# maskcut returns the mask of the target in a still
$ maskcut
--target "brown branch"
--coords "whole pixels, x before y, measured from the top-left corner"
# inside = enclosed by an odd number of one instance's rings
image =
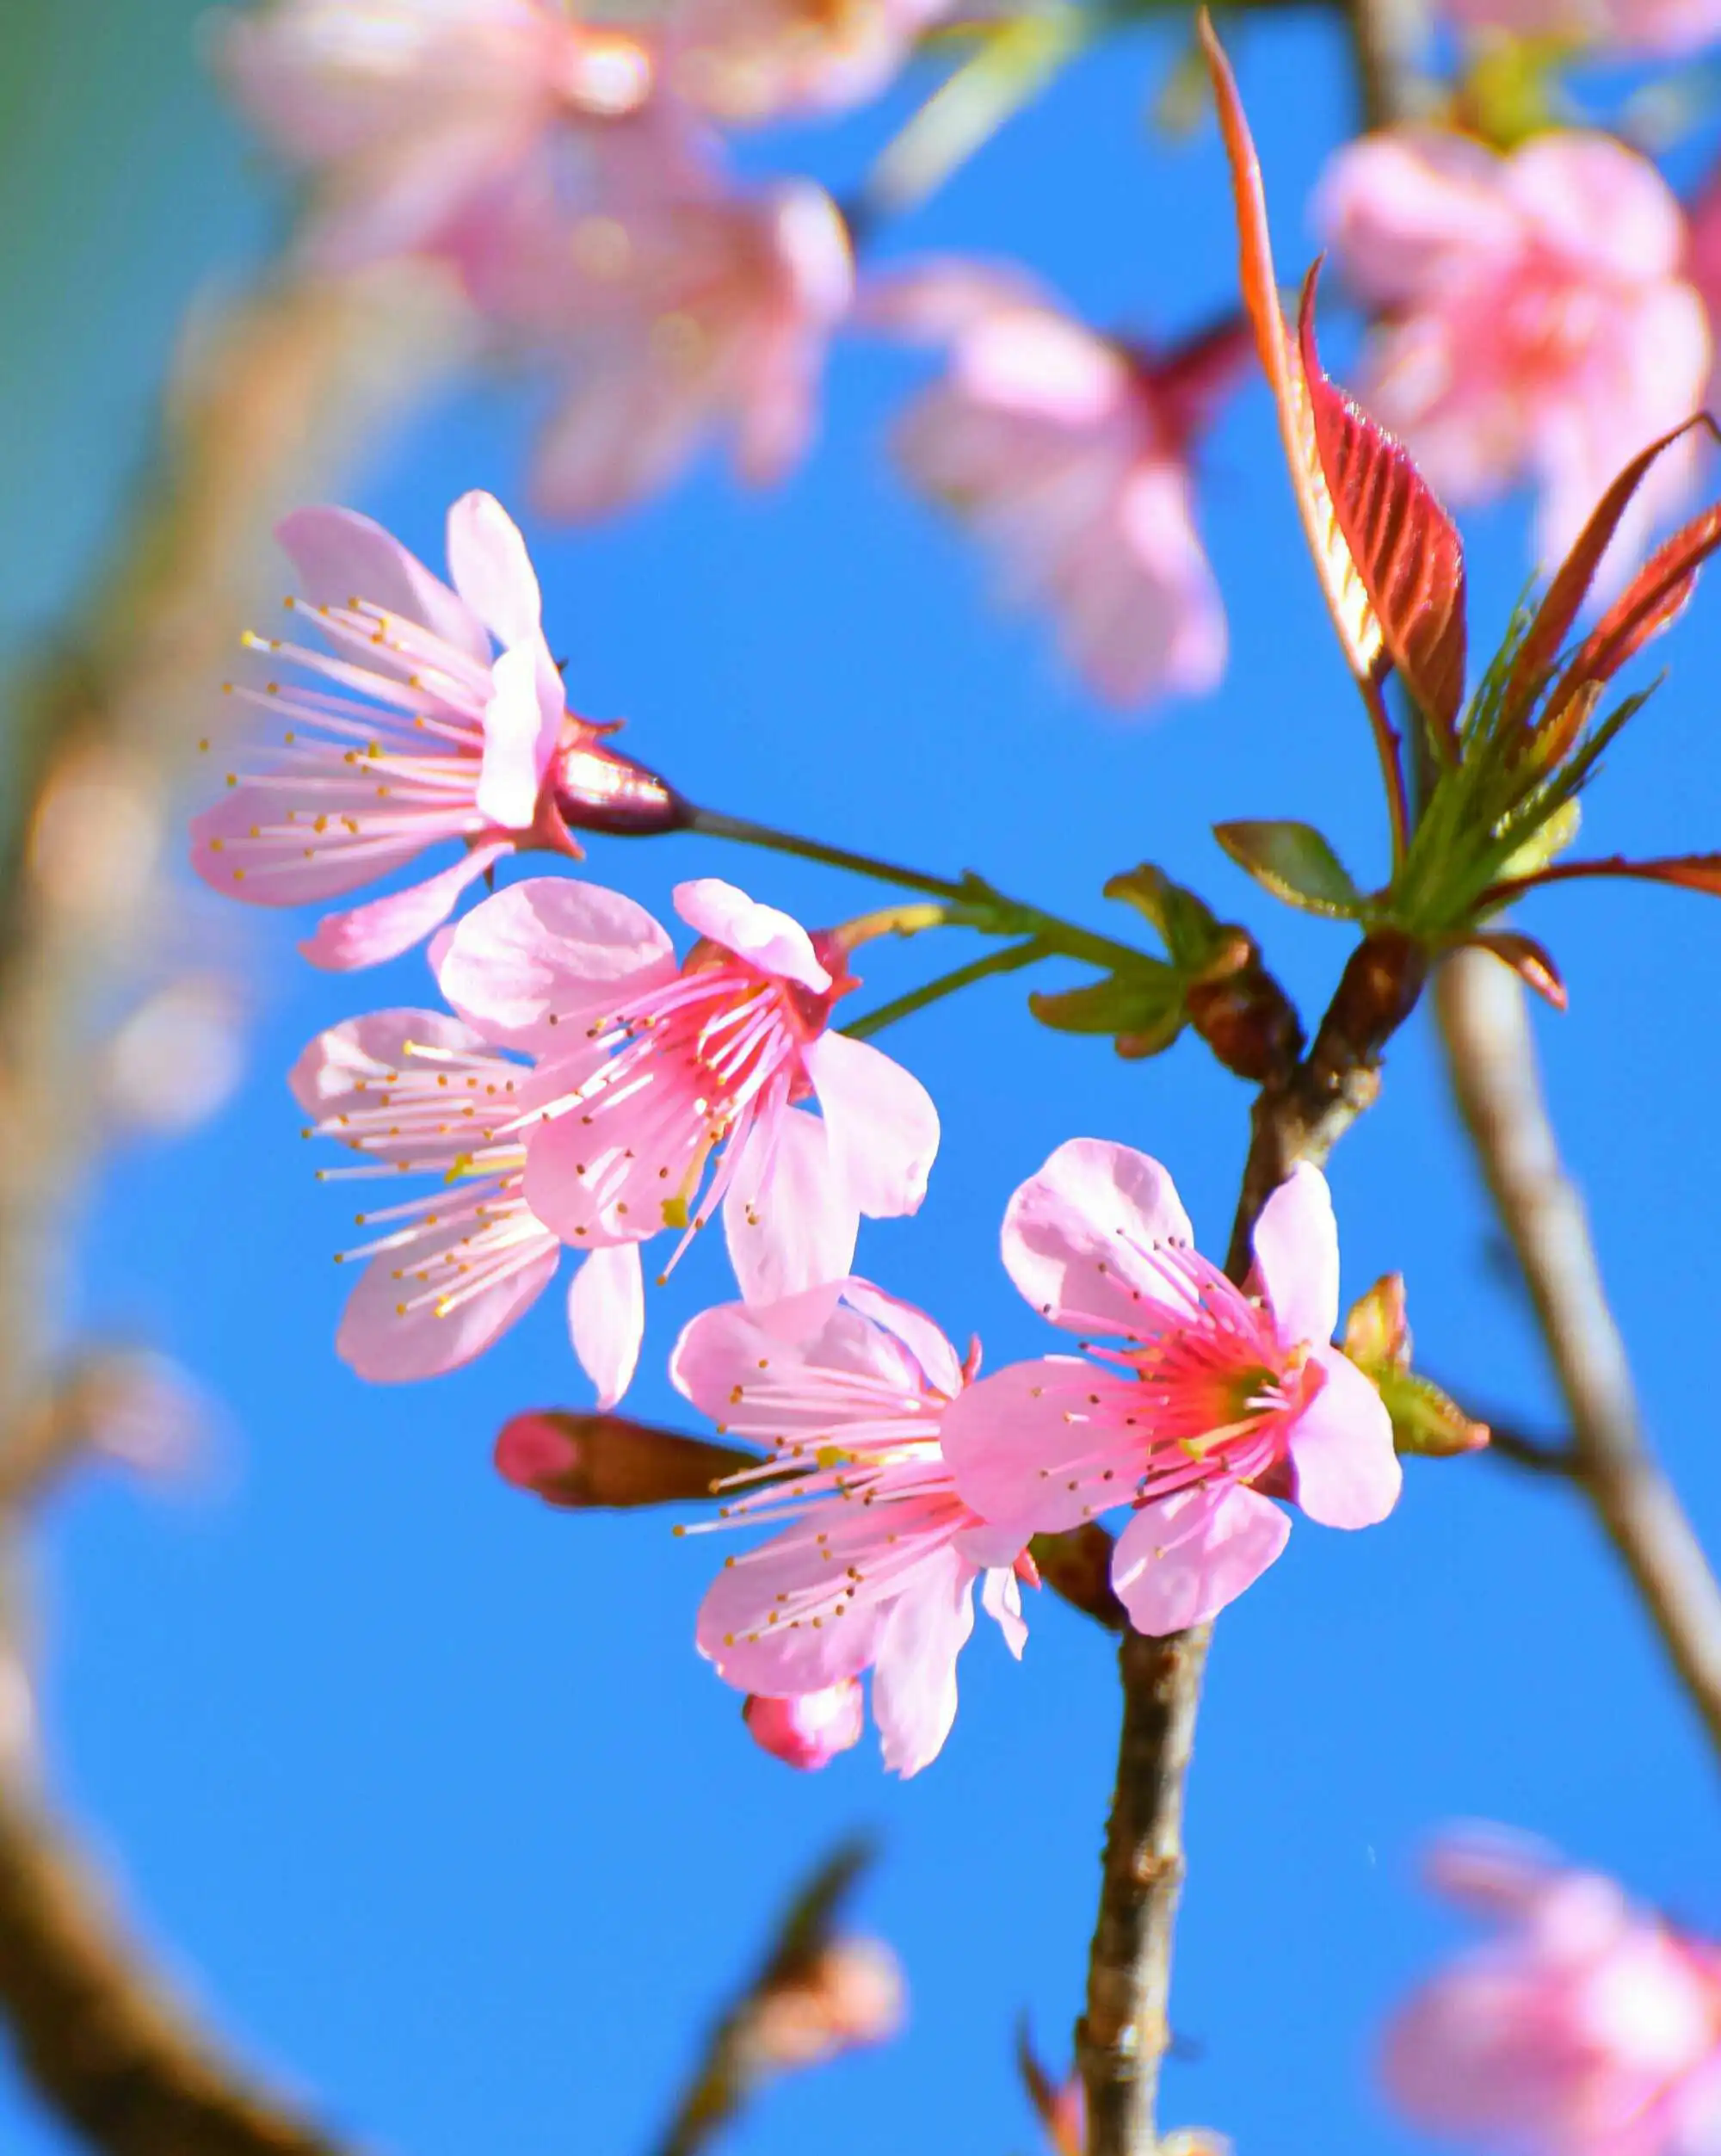
[[[1513,1244],[1571,1421],[1572,1480],[1589,1502],[1630,1575],[1712,1743],[1721,1751],[1721,1588],[1676,1494],[1647,1443],[1623,1341],[1609,1307],[1582,1202],[1563,1164],[1541,1088],[1524,992],[1508,969],[1484,953],[1461,953],[1447,959],[1438,972],[1435,997],[1454,1093],[1502,1226]]]
[[[1168,2011],[1175,1927],[1184,1871],[1181,1831],[1183,1797],[1211,1625],[1154,1640],[1128,1631],[1119,1653],[1124,1703],[1117,1775],[1107,1830],[1100,1905],[1089,1958],[1086,2011],[1076,2029],[1076,2051],[1086,2094],[1089,2156],[1164,2156],[1156,2122],[1159,2070],[1170,2040]],[[1266,1200],[1301,1160],[1323,1164],[1333,1146],[1376,1096],[1384,1046],[1415,1006],[1427,973],[1421,948],[1393,930],[1367,936],[1353,954],[1308,1054],[1271,1074],[1257,1098],[1226,1270],[1240,1284],[1252,1270],[1251,1232]]]

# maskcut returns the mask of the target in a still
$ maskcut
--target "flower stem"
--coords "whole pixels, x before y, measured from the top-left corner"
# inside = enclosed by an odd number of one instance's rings
[[[864,1015],[842,1030],[850,1037],[864,1041],[901,1019],[985,978],[1020,969],[1048,954],[1038,937],[990,951],[968,964],[951,971]]]

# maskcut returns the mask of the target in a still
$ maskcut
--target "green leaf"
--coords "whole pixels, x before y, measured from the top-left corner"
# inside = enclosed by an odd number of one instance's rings
[[[1469,1417],[1442,1389],[1428,1379],[1406,1371],[1387,1374],[1378,1381],[1381,1397],[1391,1421],[1395,1447],[1400,1454],[1432,1457],[1454,1457],[1485,1448],[1490,1441],[1490,1427]]]
[[[1113,877],[1104,886],[1104,896],[1129,904],[1147,918],[1158,931],[1174,966],[1186,973],[1201,973],[1225,948],[1235,932],[1221,922],[1196,894],[1175,882],[1154,864],[1144,863]]]
[[[1172,1045],[1185,1023],[1184,984],[1175,968],[1144,958],[1139,967],[1064,992],[1032,993],[1027,1000],[1033,1015],[1052,1029],[1119,1037],[1120,1052],[1137,1056],[1156,1053]]]
[[[1311,826],[1297,821],[1244,821],[1216,825],[1213,834],[1227,854],[1269,892],[1286,904],[1329,917],[1360,919],[1369,911],[1369,902],[1358,889],[1325,838]]]

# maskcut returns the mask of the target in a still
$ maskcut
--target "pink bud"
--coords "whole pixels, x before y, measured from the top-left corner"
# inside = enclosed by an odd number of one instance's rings
[[[756,1465],[756,1455],[735,1448],[712,1444],[613,1415],[545,1409],[518,1413],[503,1426],[496,1441],[494,1463],[503,1479],[563,1509],[629,1508],[669,1502],[685,1503],[710,1496],[720,1479]]]
[[[853,1676],[817,1691],[787,1698],[749,1695],[743,1709],[743,1718],[756,1743],[772,1755],[799,1770],[823,1769],[835,1755],[856,1745],[864,1727],[864,1707],[860,1683]]]
[[[900,2032],[905,2017],[906,1989],[898,1960],[885,1942],[865,1937],[840,1937],[827,1942],[809,1962],[759,1998],[748,2035],[749,2061],[754,2072],[780,2072],[823,2064],[855,2048],[886,2042]]]

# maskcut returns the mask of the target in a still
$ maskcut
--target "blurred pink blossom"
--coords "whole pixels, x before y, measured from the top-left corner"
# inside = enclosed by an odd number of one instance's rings
[[[1721,37],[1721,6],[1717,0],[1441,0],[1440,12],[1471,28],[1502,30],[1522,38],[1569,40],[1607,48],[1613,53],[1675,58],[1693,54]]]
[[[1492,1924],[1496,1936],[1458,1958],[1402,2007],[1385,2035],[1383,2067],[1388,2090],[1418,2126],[1525,2156],[1712,2156],[1721,2145],[1721,1948],[1680,1933],[1657,1914],[1634,1906],[1611,1880],[1563,1868],[1537,1846],[1502,1837],[1469,1837],[1440,1846],[1430,1867],[1434,1884]]]
[[[558,209],[516,219],[506,239],[471,269],[473,294],[507,335],[544,346],[565,377],[559,407],[540,438],[534,468],[535,496],[546,514],[585,519],[614,512],[669,486],[713,434],[731,434],[737,471],[747,483],[766,485],[783,478],[802,456],[814,430],[826,345],[853,299],[854,263],[846,225],[830,197],[810,182],[783,182],[749,195],[725,191],[714,180],[574,214]]]
[[[974,1584],[1016,1656],[1027,1638],[1015,1570],[1025,1538],[991,1528],[959,1498],[940,1447],[941,1418],[972,1374],[941,1331],[923,1313],[852,1277],[764,1306],[729,1305],[705,1312],[684,1330],[670,1363],[675,1386],[725,1430],[772,1444],[777,1464],[762,1486],[724,1507],[725,1521],[779,1527],[771,1540],[726,1560],[700,1609],[697,1643],[725,1681],[749,1692],[804,1697],[873,1670],[873,1705],[886,1766],[906,1776],[926,1766],[940,1751],[956,1714],[956,1659],[972,1630]]]
[[[530,1066],[493,1050],[479,1034],[443,1012],[396,1009],[349,1020],[317,1036],[296,1062],[288,1082],[312,1122],[305,1135],[337,1139],[361,1156],[359,1165],[318,1171],[321,1181],[383,1180],[392,1185],[406,1172],[436,1178],[425,1194],[358,1214],[359,1226],[382,1232],[342,1260],[365,1262],[337,1331],[337,1351],[361,1377],[378,1382],[406,1381],[442,1374],[475,1358],[528,1309],[551,1282],[560,1259],[559,1239],[534,1217],[522,1195],[525,1151],[517,1120],[534,1098]],[[627,1389],[643,1330],[643,1288],[637,1251],[624,1246],[590,1252],[574,1277],[567,1312],[575,1350],[608,1408]]]
[[[793,1696],[749,1696],[743,1706],[743,1721],[755,1742],[763,1750],[799,1770],[816,1770],[859,1742],[866,1724],[864,1698],[858,1679],[851,1677],[811,1692]]]
[[[643,910],[614,893],[552,878],[517,883],[478,906],[435,946],[441,989],[457,1011],[494,1044],[517,1047],[540,1059],[546,1076],[527,1134],[524,1193],[534,1214],[577,1250],[634,1245],[666,1228],[681,1231],[682,1245],[720,1208],[735,1273],[748,1300],[772,1300],[847,1272],[861,1215],[895,1216],[918,1209],[939,1140],[937,1111],[919,1082],[876,1048],[829,1029],[833,1005],[852,983],[842,944],[714,878],[678,885],[675,906],[700,938],[678,966],[667,933]]]
[[[1233,324],[1159,355],[1087,330],[1013,274],[953,261],[879,280],[865,302],[873,322],[949,344],[947,374],[917,398],[898,429],[897,450],[910,484],[966,518],[1000,557],[1009,600],[1046,607],[1058,617],[1066,658],[1095,692],[1117,705],[1212,689],[1224,673],[1227,631],[1218,588],[1195,528],[1191,450],[1216,398],[1236,378],[1247,351],[1246,331]]]
[[[1539,490],[1535,553],[1545,565],[1562,559],[1607,485],[1637,452],[1690,417],[1701,403],[1711,366],[1711,339],[1701,300],[1681,275],[1685,230],[1679,205],[1654,165],[1611,137],[1573,131],[1538,134],[1506,157],[1456,133],[1409,127],[1366,136],[1336,152],[1321,187],[1317,215],[1353,287],[1379,315],[1358,392],[1373,415],[1402,435],[1431,483],[1458,503],[1482,501],[1524,479]],[[1674,510],[1695,478],[1697,445],[1687,440],[1661,458],[1627,510],[1597,588],[1603,591],[1630,570],[1654,523]]]
[[[285,906],[320,900],[377,880],[444,839],[465,842],[463,856],[425,881],[324,919],[302,950],[314,963],[337,970],[371,965],[407,950],[448,917],[464,889],[519,846],[546,847],[578,857],[569,823],[638,829],[673,827],[682,812],[666,788],[601,745],[604,732],[571,714],[541,627],[540,589],[520,533],[493,496],[468,492],[447,515],[452,590],[379,526],[350,510],[324,507],[295,511],[277,530],[300,576],[302,596],[286,603],[315,627],[331,651],[250,634],[246,643],[329,687],[281,682],[231,685],[231,694],[286,727],[262,771],[230,773],[224,798],[193,820],[193,867],[214,890],[253,904]]]
[[[470,248],[473,234],[526,193],[537,196],[551,188],[553,138],[571,127],[600,127],[642,107],[653,88],[651,56],[635,37],[578,22],[553,0],[276,0],[221,23],[219,62],[238,101],[286,156],[314,173],[319,185],[307,244],[320,266],[337,269],[387,255]]]
[[[1706,311],[1715,360],[1703,402],[1712,415],[1721,411],[1721,164],[1706,176],[1687,207],[1683,275],[1699,293]]]
[[[1259,1293],[1248,1295],[1193,1248],[1191,1226],[1165,1169],[1132,1148],[1079,1139],[1064,1144],[1011,1199],[1002,1234],[1004,1261],[1022,1295],[1053,1324],[1082,1334],[1120,1337],[1122,1346],[1013,1366],[966,1390],[944,1417],[944,1443],[961,1496],[990,1520],[1022,1522],[1035,1533],[1064,1530],[1121,1504],[1134,1507],[1113,1552],[1111,1582],[1138,1630],[1158,1636],[1206,1620],[1247,1588],[1283,1551],[1291,1523],[1272,1498],[1287,1498],[1323,1524],[1356,1529],[1381,1521],[1395,1504],[1402,1480],[1389,1418],[1374,1387],[1330,1341],[1338,1313],[1338,1242],[1329,1192],[1318,1170],[1302,1164],[1268,1199],[1253,1235]]]
[[[667,22],[662,68],[676,94],[724,124],[749,124],[793,113],[831,111],[860,103],[882,91],[911,54],[916,41],[931,23],[951,10],[951,0],[678,0]]]

